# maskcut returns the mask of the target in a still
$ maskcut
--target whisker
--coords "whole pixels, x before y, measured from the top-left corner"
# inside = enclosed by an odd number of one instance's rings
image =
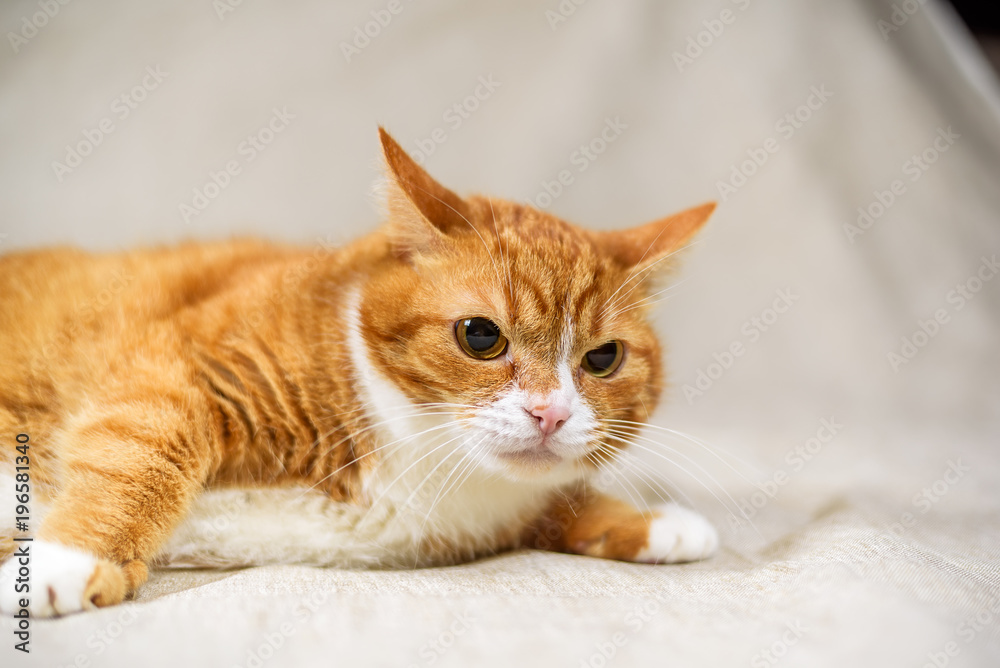
[[[661,479],[671,482],[667,476],[654,468],[648,463],[624,450],[612,448],[602,443],[598,446],[605,452],[613,457],[610,461],[609,467],[619,463],[626,467],[641,478],[664,504],[673,500],[673,494],[662,484]],[[684,495],[682,491],[678,489],[678,493]],[[666,499],[662,494],[666,494]]]
[[[632,439],[631,445],[643,450],[651,452],[665,459],[695,480],[701,483],[702,481],[674,460],[668,458],[649,447],[636,442],[638,440],[644,441],[650,444],[666,448],[692,464],[707,477],[712,482],[727,495],[734,505],[738,505],[732,497],[728,495],[725,489],[717,479],[698,462],[684,453],[667,445],[644,436],[610,429],[609,432],[623,438],[628,437]],[[709,492],[713,491],[708,486],[702,483]]]
[[[511,272],[509,249],[509,243],[508,241],[506,256],[504,250],[496,219],[495,212],[492,202],[492,198],[490,196],[488,199],[490,206],[492,221],[498,244],[498,252],[501,258],[501,263],[504,265],[508,283],[508,308],[513,309],[514,295],[513,284]]]
[[[448,482],[454,474],[458,471],[458,473],[455,477],[455,482],[459,481],[475,463],[475,448],[483,441],[482,437],[474,446],[470,447],[456,465],[450,470],[434,498],[431,504],[425,513],[425,517],[417,535],[424,536],[424,528],[432,515],[434,510],[440,502],[444,500],[454,485],[454,481],[450,486]],[[466,460],[468,461],[460,472],[459,469]]]
[[[681,438],[700,447],[718,460],[746,482],[756,487],[757,485],[744,475],[737,469],[719,455],[716,449],[697,438],[679,431],[664,427],[659,425],[618,419],[607,419],[606,422],[642,428],[646,427],[659,430],[677,438]],[[748,469],[754,469],[755,467],[733,454],[725,450],[719,449],[723,452]]]
[[[657,478],[662,477],[670,482],[672,489],[684,499],[689,506],[694,507],[696,506],[692,498],[685,493],[679,484],[675,483],[663,472],[656,469],[649,463],[630,453],[622,452],[628,457],[632,458],[630,462],[633,466],[638,467],[640,463]],[[618,436],[613,435],[609,435],[610,439],[631,445],[631,443]],[[673,495],[669,490],[663,490],[672,499]],[[627,458],[622,460],[623,465],[628,461]]]
[[[638,279],[636,283],[624,296],[630,293],[646,280],[649,276],[653,274],[653,270],[658,264],[687,249],[700,242],[692,241],[660,258],[656,260],[639,272],[641,276],[637,275]],[[606,301],[606,305],[597,318],[603,318],[609,307]],[[619,298],[611,308],[615,308],[622,298]],[[626,284],[623,283],[619,290]]]
[[[420,528],[414,535],[417,539],[414,548],[414,561],[411,568],[416,568],[419,562],[421,554],[421,549],[424,539],[424,528],[430,516],[430,511],[425,511],[423,521]],[[414,490],[411,496],[422,490],[423,486],[427,483],[431,476],[455,454],[460,450],[455,449],[445,455],[425,478]],[[448,480],[453,472],[460,466],[471,453],[467,450],[461,456],[456,464],[449,469],[441,485]],[[431,504],[431,508],[436,504],[436,500],[441,491],[440,485]]]
[[[480,239],[489,256],[499,279],[501,275],[499,268],[494,257],[483,236],[471,221],[460,212],[443,200],[432,193],[416,185],[411,183],[412,187],[428,195],[454,212],[471,227]]]
[[[659,446],[667,449],[683,458],[687,461],[691,463],[712,480],[721,490],[725,488],[696,460],[679,450],[659,441],[652,439],[641,434],[634,434],[613,428],[609,428],[609,432],[623,437],[629,437],[636,440],[640,440],[650,444]],[[636,443],[634,444],[638,447],[643,447]]]
[[[633,496],[624,486],[624,484],[621,485],[635,508],[640,508],[640,505],[645,506],[647,513],[649,510],[649,506],[642,497],[642,495],[634,485],[626,478],[622,476],[621,481],[627,482],[637,496]],[[639,503],[640,499],[643,503]]]
[[[652,239],[643,254],[631,269],[628,275],[619,287],[605,302],[602,306],[606,306],[610,300],[614,298],[621,289],[632,279],[637,267],[639,267],[653,246],[665,230],[665,227],[653,240]]]
[[[410,495],[399,507],[404,510],[409,509],[411,501],[420,492],[422,488],[431,478],[446,462],[458,450],[454,449],[443,457],[413,489]],[[450,443],[463,437],[465,434],[460,434],[447,442]]]
[[[635,306],[639,305],[646,301],[654,298],[659,295],[676,288],[683,284],[688,279],[684,279],[650,295],[645,295],[631,304],[626,302],[630,294],[640,286],[641,282],[637,283],[625,293],[620,296],[610,308],[611,314],[606,316],[608,320],[612,320],[619,315]]]
[[[369,425],[359,430],[352,431],[339,441],[328,446],[322,456],[324,457],[336,447],[349,440],[353,439],[362,434],[394,421],[423,417],[427,417],[456,414],[456,411],[439,410],[433,411],[425,410],[425,407],[452,406],[474,408],[474,406],[468,406],[461,404],[427,404],[414,405],[409,412],[394,416]],[[367,418],[367,413],[350,421],[341,424],[327,432],[313,443],[312,447],[317,446],[322,439],[341,429],[345,429],[354,424]]]
[[[475,462],[475,449],[484,441],[485,435],[473,446],[468,448],[456,464],[450,469],[434,497],[429,507],[424,514],[424,519],[416,535],[420,537],[420,541],[424,539],[426,526],[439,502],[445,498],[448,493],[450,493],[451,487],[445,488],[452,475],[462,467],[464,462],[468,461],[455,480],[461,479],[469,469]],[[415,557],[414,568],[419,557],[419,552]]]
[[[388,486],[383,489],[381,494],[368,506],[370,510],[374,509],[386,496],[395,484],[407,473],[424,460],[442,448],[462,438],[465,434],[460,434],[436,446],[416,459],[399,474],[393,480]],[[453,422],[442,425],[438,425],[435,429],[448,428],[453,426]]]
[[[732,516],[736,518],[736,514],[731,509],[713,489],[684,467],[674,460],[652,448],[637,442],[634,438],[666,448],[690,461],[710,479],[723,493],[739,512],[742,517],[753,525],[746,513],[724,487],[706,470],[694,460],[675,449],[662,443],[640,436],[630,436],[634,440],[628,441],[617,436],[611,437],[627,442],[632,446],[661,458],[679,469],[693,480],[702,485],[719,503]]]
[[[652,294],[643,297],[630,304],[623,303],[626,296],[625,294],[619,303],[623,305],[608,316],[606,320],[613,320],[624,313],[641,308],[650,308],[668,299],[670,295],[655,300],[655,298],[679,287],[691,279],[684,279]]]
[[[350,466],[355,464],[363,459],[394,445],[401,444],[429,433],[452,426],[458,420],[454,420],[441,425],[436,425],[417,433],[408,435],[389,443],[378,445],[370,451],[358,457],[355,457],[345,464],[326,475],[315,483],[304,490],[296,500],[300,499],[305,495],[337,473]],[[338,443],[341,443],[363,432],[374,428],[392,420],[385,420],[358,431],[342,440]],[[393,419],[401,419],[405,417],[415,417],[413,416],[398,416]],[[391,452],[397,451],[403,445],[397,445],[396,449]],[[333,445],[327,452],[331,449],[337,446]]]
[[[624,484],[629,481],[623,476],[620,476],[618,472],[611,469],[608,463],[598,462],[598,465],[603,471],[605,466],[609,466],[607,472],[610,474],[613,482],[620,487],[635,508],[639,509],[640,505],[637,500]],[[641,500],[642,496],[631,482],[628,482]],[[648,513],[648,504],[643,503],[646,507]]]

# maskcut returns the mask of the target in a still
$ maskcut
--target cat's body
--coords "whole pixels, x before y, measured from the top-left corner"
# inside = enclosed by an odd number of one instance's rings
[[[619,234],[586,232],[526,207],[480,197],[463,200],[435,183],[383,133],[390,182],[388,226],[342,249],[303,249],[251,241],[186,245],[178,248],[96,256],[67,249],[0,257],[0,500],[13,503],[16,434],[29,437],[32,543],[31,587],[15,594],[16,558],[0,569],[0,611],[9,615],[25,603],[38,616],[116,603],[143,582],[150,560],[221,566],[282,562],[407,566],[452,562],[521,545],[639,561],[678,561],[706,557],[717,544],[712,528],[691,512],[671,505],[650,516],[587,488],[586,475],[610,460],[657,400],[661,379],[658,343],[643,318],[647,275],[696,231],[711,212],[710,205]],[[0,559],[24,534],[0,522]]]

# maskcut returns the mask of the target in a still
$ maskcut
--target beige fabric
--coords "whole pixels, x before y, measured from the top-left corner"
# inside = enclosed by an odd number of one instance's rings
[[[0,55],[0,250],[67,241],[96,249],[247,233],[305,242],[347,239],[372,228],[377,220],[367,194],[377,169],[375,123],[384,123],[409,151],[435,143],[425,165],[453,188],[533,200],[565,169],[573,178],[549,207],[567,219],[605,228],[635,224],[719,196],[735,165],[770,148],[767,161],[725,200],[659,312],[675,383],[655,423],[694,435],[712,448],[650,431],[663,444],[639,455],[720,526],[724,550],[713,561],[655,568],[524,551],[458,567],[406,572],[358,572],[290,567],[223,572],[156,571],[135,604],[33,625],[31,657],[13,652],[10,620],[0,620],[0,665],[229,666],[265,665],[834,666],[1000,666],[1000,428],[1000,280],[990,280],[960,309],[948,292],[969,281],[1000,248],[1000,98],[996,81],[944,5],[896,2],[898,30],[880,34],[895,12],[890,1],[528,2],[408,2],[348,64],[339,46],[391,3],[243,2],[219,18],[216,3],[93,1],[66,5],[25,43]],[[107,116],[115,129],[60,182],[51,165]],[[240,170],[204,211],[185,224],[179,208],[233,159]],[[941,309],[948,320],[895,372],[887,358]],[[272,120],[275,108],[295,116],[251,162],[238,147]],[[889,209],[852,242],[844,228],[893,188],[901,183]],[[906,163],[950,129],[958,135],[915,182]],[[17,32],[39,3],[4,2],[0,26]],[[152,88],[124,119],[112,104],[144,81]],[[610,119],[606,150],[590,162],[574,152],[600,135]],[[778,124],[824,86],[798,129]],[[672,54],[687,50],[689,37],[706,45],[680,72]],[[467,119],[447,111],[479,88]],[[702,396],[691,395],[700,372],[717,376]],[[740,502],[752,510],[753,526],[730,519]],[[725,354],[738,342],[745,352],[729,362]],[[549,27],[559,6],[572,15]]]

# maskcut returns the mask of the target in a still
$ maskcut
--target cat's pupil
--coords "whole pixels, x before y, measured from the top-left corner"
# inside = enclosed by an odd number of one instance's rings
[[[479,352],[483,352],[487,351],[495,345],[499,339],[500,335],[498,327],[490,321],[484,318],[473,318],[466,321],[466,340],[472,349]]]
[[[606,343],[586,353],[583,359],[582,365],[585,370],[598,377],[605,377],[614,372],[622,363],[624,348],[620,341],[615,340]]]
[[[456,337],[460,346],[467,354],[476,359],[485,360],[493,359],[503,353],[507,346],[507,340],[496,324],[486,318],[480,317],[475,317],[456,321],[455,326]]]
[[[617,355],[616,343],[609,342],[594,350],[587,353],[588,360],[593,368],[600,370],[605,370],[613,364]]]

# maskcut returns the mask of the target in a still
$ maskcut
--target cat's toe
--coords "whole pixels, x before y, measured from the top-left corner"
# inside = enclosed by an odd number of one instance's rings
[[[118,566],[83,551],[56,543],[37,540],[18,544],[19,549],[0,569],[0,612],[5,615],[15,615],[25,601],[32,617],[52,617],[119,603],[126,593],[125,577]]]
[[[676,563],[700,560],[713,555],[718,548],[719,542],[718,535],[714,527],[701,515],[689,509],[671,503],[660,505],[654,509],[654,517],[649,525],[647,545],[636,555],[635,561],[647,563]]]

